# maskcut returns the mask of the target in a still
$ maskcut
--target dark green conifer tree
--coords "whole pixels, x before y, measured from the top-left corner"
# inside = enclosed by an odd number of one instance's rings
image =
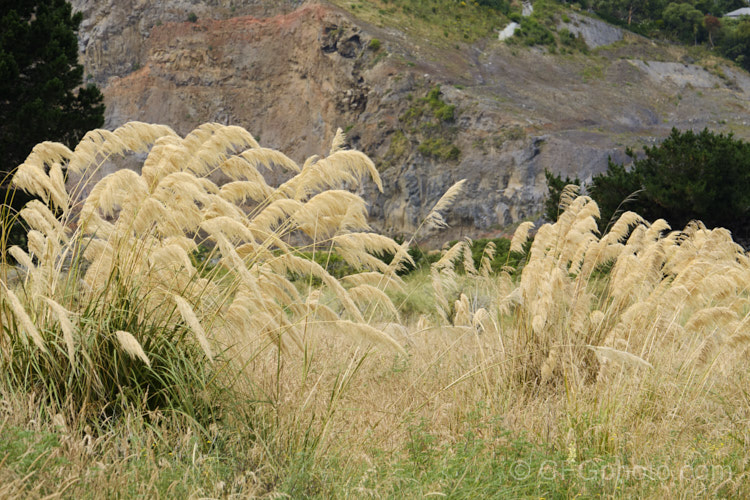
[[[73,14],[71,5],[64,0],[0,0],[0,172],[2,201],[13,199],[11,212],[20,208],[28,199],[20,193],[10,194],[8,190],[10,176],[15,168],[22,163],[37,143],[48,140],[62,142],[70,147],[75,145],[87,131],[102,126],[104,119],[104,108],[102,95],[94,85],[83,86],[83,68],[78,62],[77,30],[82,19],[81,13]]]

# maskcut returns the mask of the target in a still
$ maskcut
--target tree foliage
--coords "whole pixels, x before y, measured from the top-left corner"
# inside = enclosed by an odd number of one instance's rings
[[[2,238],[9,238],[11,243],[23,243],[24,237],[13,215],[31,198],[24,193],[8,189],[9,174],[23,162],[36,144],[48,140],[61,142],[74,147],[87,131],[102,126],[104,119],[104,108],[102,94],[94,85],[83,86],[83,68],[78,62],[77,30],[82,18],[81,13],[73,14],[71,5],[64,0],[0,0],[0,199],[3,228],[12,227],[10,233],[2,233]]]
[[[556,221],[560,212],[559,207],[561,194],[566,185],[572,184],[581,185],[581,182],[578,178],[572,179],[566,176],[564,180],[560,175],[556,175],[545,169],[545,173],[548,189],[548,196],[545,201],[544,210],[545,219],[552,221]]]
[[[721,17],[731,11],[748,6],[746,0],[590,0],[579,2],[584,8],[589,8],[608,21],[625,26],[631,30],[649,37],[664,37],[690,44],[706,44],[715,49],[724,56],[743,66],[746,70],[750,70],[750,19],[727,19]]]
[[[744,17],[742,19],[728,23],[723,23],[724,28],[721,31],[718,46],[723,55],[739,64],[747,70],[750,70],[750,18]]]
[[[701,132],[672,130],[671,135],[659,145],[644,148],[644,156],[638,159],[632,151],[627,152],[634,161],[629,168],[609,160],[607,172],[594,177],[587,191],[600,207],[602,228],[606,227],[616,213],[623,210],[636,211],[648,220],[665,219],[676,229],[684,227],[690,220],[700,220],[709,227],[724,227],[730,229],[738,240],[746,240],[750,235],[750,143],[735,139],[731,135],[717,134],[705,129]],[[563,181],[555,176],[550,184],[550,200],[558,190],[557,185]]]
[[[685,3],[669,3],[663,12],[662,15],[666,28],[673,32],[674,36],[684,42],[688,43],[690,42],[697,43],[698,35],[702,27],[704,18],[704,14],[692,5]]]
[[[82,18],[81,13],[73,14],[71,5],[63,0],[32,1],[28,0],[0,0],[0,157],[2,172],[7,173],[21,163],[37,143],[47,140],[59,141],[71,146],[77,143],[87,131],[102,125],[104,109],[101,92],[93,85],[82,87],[83,69],[78,62],[77,30]]]

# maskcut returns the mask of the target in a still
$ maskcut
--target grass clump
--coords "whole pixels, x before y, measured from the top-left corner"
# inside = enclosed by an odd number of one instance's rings
[[[363,314],[372,298],[384,300],[376,279],[347,290],[324,267],[281,239],[295,236],[331,249],[342,263],[339,275],[364,269],[378,274],[384,283],[392,282],[402,260],[409,258],[395,241],[365,231],[364,201],[349,192],[329,189],[342,180],[354,182],[367,172],[380,184],[374,164],[361,153],[342,149],[343,136],[340,132],[327,159],[310,159],[303,169],[279,152],[262,148],[244,129],[208,123],[182,139],[165,126],[130,123],[113,132],[91,131],[74,151],[56,143],[39,144],[13,178],[14,185],[44,200],[29,203],[19,214],[30,226],[27,249],[14,246],[8,251],[20,264],[16,279],[3,281],[0,359],[6,385],[20,392],[37,392],[51,412],[86,421],[112,419],[134,408],[144,412],[173,411],[207,426],[218,417],[222,389],[230,387],[228,365],[250,346],[275,346],[285,352],[302,347],[304,336],[323,318],[344,320],[352,332],[399,347],[388,335],[367,324]],[[125,169],[106,176],[91,187],[86,184],[108,157],[148,151],[141,174]],[[267,185],[256,168],[261,165],[286,169],[297,175],[276,188]],[[326,305],[308,300],[320,287],[333,293]],[[233,180],[219,188],[205,176],[221,171]],[[389,266],[373,255],[387,251],[398,255]],[[305,276],[309,285],[298,290],[290,279]],[[61,167],[66,165],[73,189],[67,189]]]
[[[436,121],[436,125],[440,125],[443,122],[454,122],[456,114],[456,109],[455,105],[451,105],[443,100],[440,85],[434,85],[427,93],[424,97],[416,99],[415,104],[411,106],[400,116],[400,120],[404,123],[409,124],[413,124],[423,119],[432,120]]]
[[[440,90],[440,86],[435,86],[430,90],[425,98],[427,104],[429,104],[435,118],[436,119],[442,122],[452,122],[455,118],[455,105],[450,105],[443,101],[441,97],[442,94]]]
[[[405,159],[411,151],[411,143],[410,141],[402,130],[395,130],[391,136],[387,152],[378,165],[380,170],[384,170],[393,165]]]

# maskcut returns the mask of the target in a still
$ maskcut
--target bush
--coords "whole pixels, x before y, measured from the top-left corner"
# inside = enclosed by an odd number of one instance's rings
[[[424,140],[418,147],[418,151],[425,156],[435,158],[441,160],[449,160],[453,161],[458,160],[461,152],[459,148],[453,144],[442,138],[430,138]]]
[[[516,34],[522,41],[524,45],[531,46],[539,45],[546,46],[555,45],[555,38],[551,31],[532,17],[525,17],[521,19],[520,28],[516,30]]]
[[[198,21],[198,17],[197,16],[194,12],[190,12],[187,17],[188,22],[192,23],[196,23]]]
[[[368,47],[371,51],[376,52],[381,49],[381,43],[379,39],[375,38],[371,39],[368,45]]]
[[[566,28],[562,28],[558,33],[561,43],[566,46],[572,46],[576,45],[577,38],[571,31]]]
[[[427,102],[432,110],[435,117],[436,118],[441,121],[452,122],[455,117],[455,106],[447,104],[446,102],[441,99],[442,93],[439,84],[430,90],[425,98]]]
[[[725,22],[718,35],[719,41],[718,45],[721,52],[724,56],[734,61],[746,70],[750,70],[750,20],[743,18],[736,22]]]

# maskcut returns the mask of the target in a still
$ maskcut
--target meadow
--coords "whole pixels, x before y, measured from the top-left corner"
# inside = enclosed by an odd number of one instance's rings
[[[369,230],[365,202],[351,191],[361,182],[381,183],[376,167],[364,154],[349,149],[339,131],[326,158],[312,157],[300,166],[280,152],[262,147],[242,128],[207,123],[182,138],[168,127],[132,122],[112,131],[90,131],[73,151],[58,143],[40,143],[17,171],[12,184],[38,197],[18,214],[5,213],[2,240],[4,260],[0,285],[0,498],[109,497],[245,498],[250,497],[380,498],[385,497],[517,498],[749,496],[750,402],[747,365],[750,342],[750,259],[723,228],[707,229],[699,221],[673,231],[664,220],[646,221],[633,212],[622,212],[602,236],[597,230],[598,206],[571,186],[563,190],[558,221],[537,228],[522,222],[504,253],[488,243],[480,252],[466,239],[447,246],[427,263],[415,266],[410,249],[422,232],[439,228],[464,184],[459,180],[436,204],[412,239],[400,243]],[[109,159],[122,156],[145,157],[139,172],[123,169],[99,179],[97,173]],[[27,247],[8,245],[10,226],[15,220],[27,229]],[[268,185],[263,169],[286,171],[284,183]]]

